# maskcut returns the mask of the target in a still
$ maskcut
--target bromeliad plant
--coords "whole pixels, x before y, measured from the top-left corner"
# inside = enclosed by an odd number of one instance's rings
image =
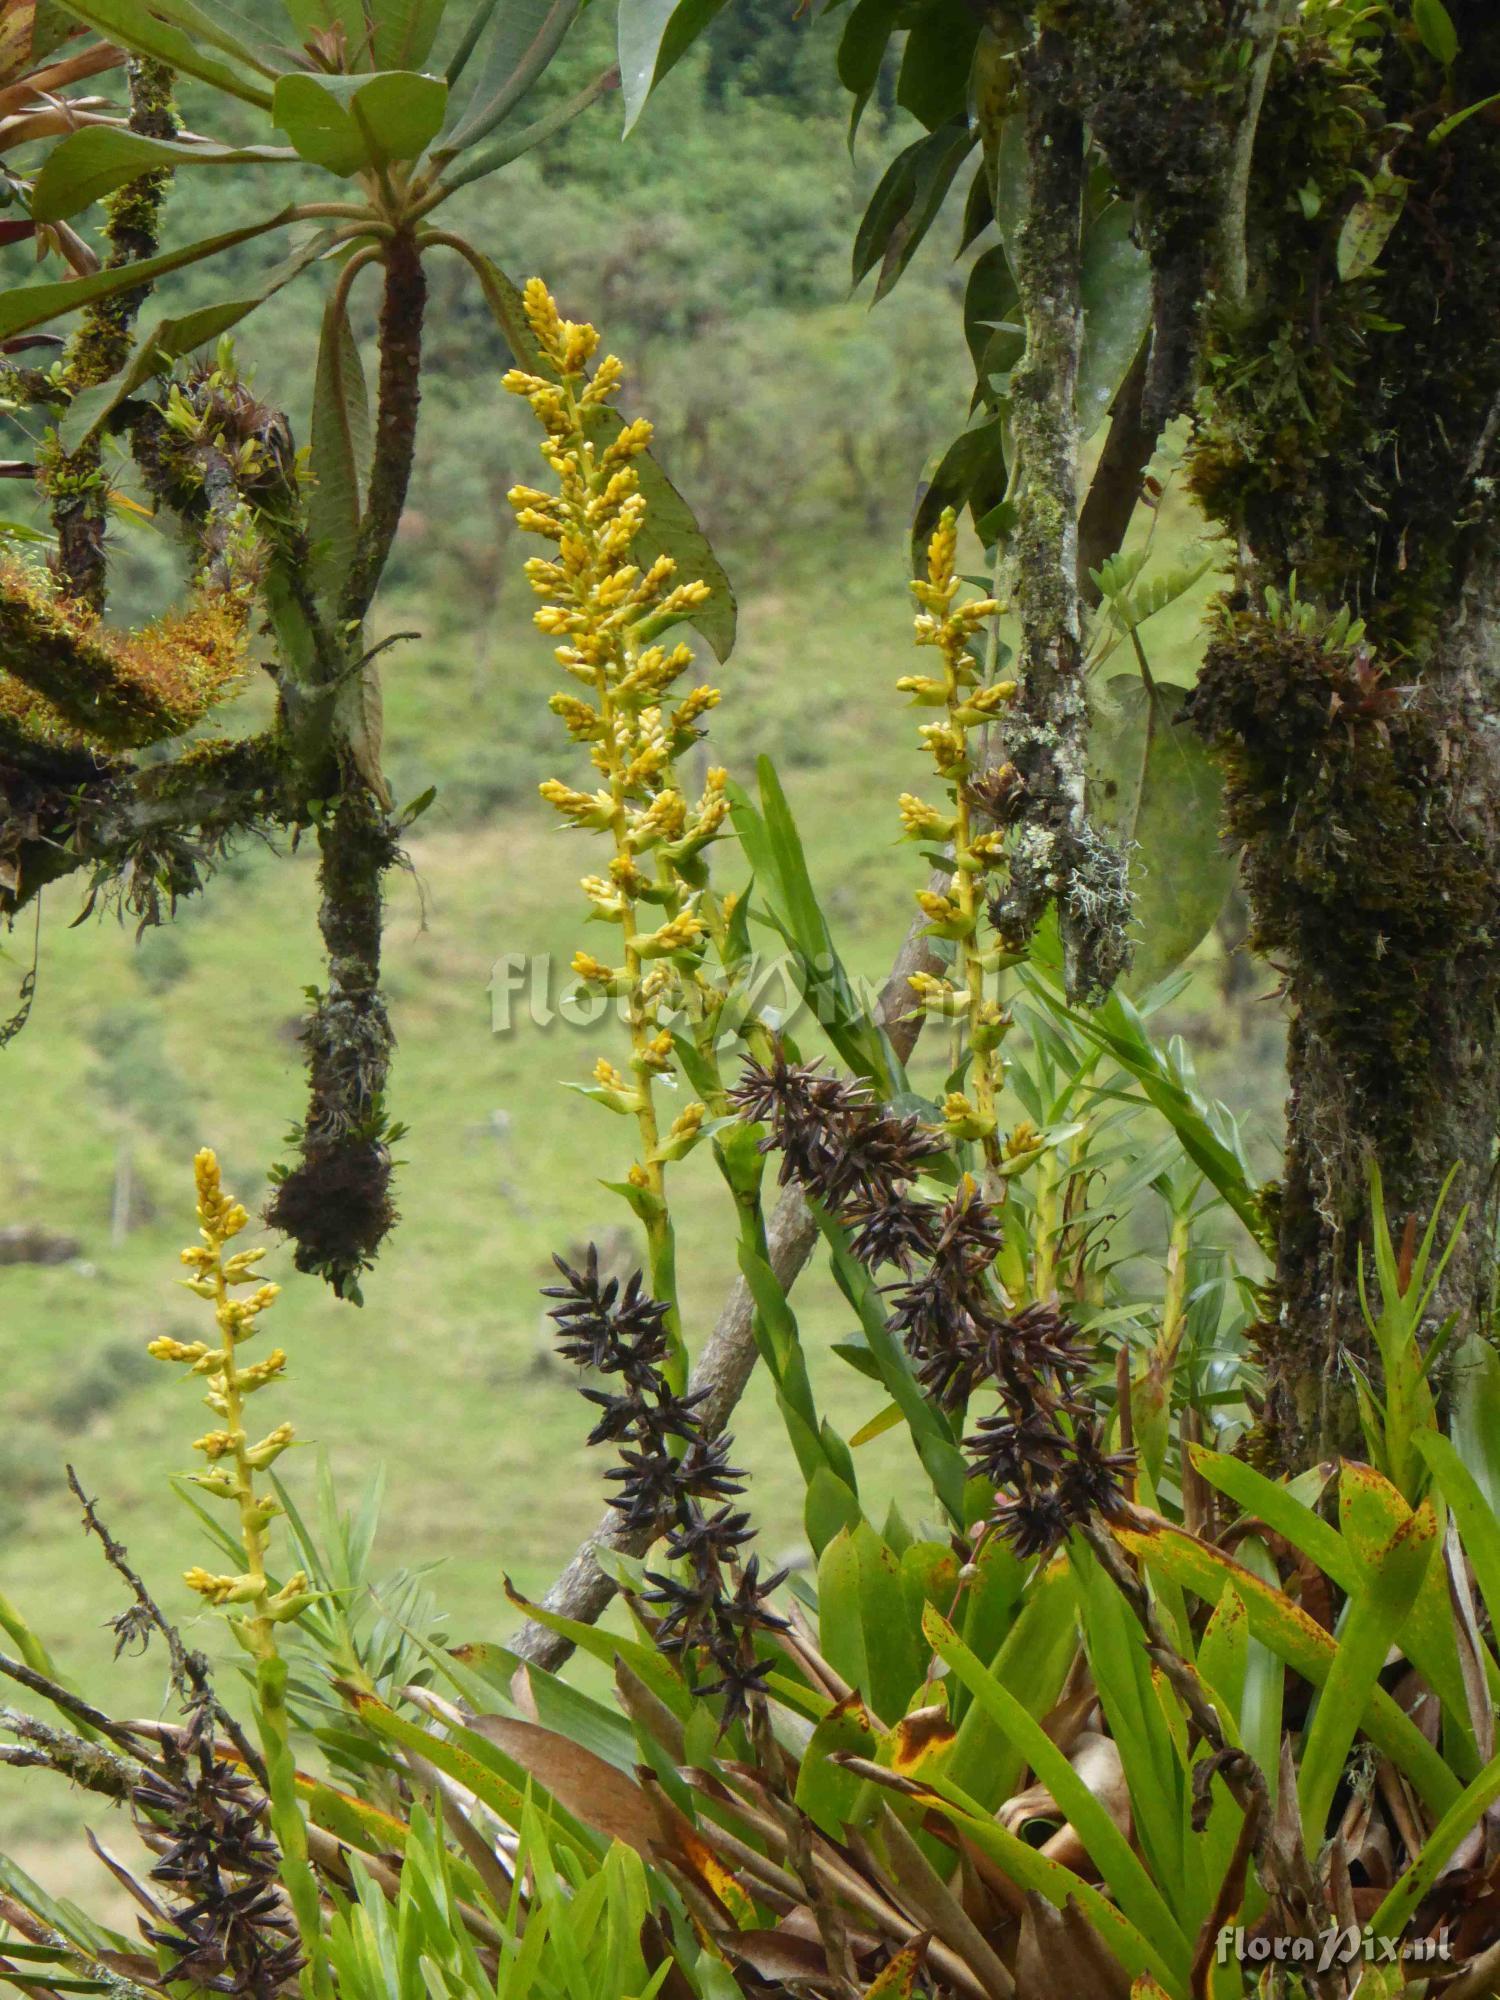
[[[1154,743],[1175,725],[1138,630],[1180,588],[1121,552],[1154,433],[1188,379],[1198,334],[1171,313],[1204,217],[1145,175],[1115,92],[1090,99],[1110,181],[1087,177],[1079,107],[1044,89],[1052,30],[1012,48],[1010,15],[958,37],[974,116],[929,103],[934,131],[876,206],[892,278],[963,158],[980,148],[978,223],[1005,231],[1003,161],[1021,140],[1023,212],[972,302],[983,434],[1006,469],[976,521],[1015,603],[1017,677],[1002,678],[999,589],[961,603],[955,499],[974,501],[997,456],[971,447],[932,481],[918,631],[943,673],[909,678],[947,804],[904,796],[900,815],[936,869],[886,994],[868,1006],[842,964],[775,772],[763,763],[756,797],[715,771],[693,805],[676,772],[713,694],[671,695],[691,656],[664,634],[684,620],[722,641],[730,600],[647,453],[648,428],[609,409],[621,370],[535,281],[522,293],[430,214],[516,141],[463,158],[534,82],[572,12],[553,7],[480,115],[446,111],[488,18],[463,37],[443,79],[380,65],[426,60],[432,13],[325,20],[300,52],[250,44],[180,0],[107,10],[134,53],[131,121],[74,133],[33,180],[38,215],[112,186],[111,258],[94,285],[18,309],[87,312],[57,371],[14,385],[56,420],[41,471],[57,534],[51,572],[14,579],[16,785],[44,783],[52,755],[105,760],[86,788],[35,793],[17,853],[66,828],[70,856],[155,877],[126,836],[143,805],[169,841],[243,831],[246,795],[266,824],[318,824],[332,980],[307,1029],[314,1109],[274,1209],[309,1266],[348,1292],[390,1221],[378,893],[400,829],[380,775],[367,615],[394,538],[412,454],[426,256],[456,250],[503,326],[553,483],[515,491],[519,522],[549,544],[528,570],[570,687],[551,701],[599,782],[541,787],[562,818],[610,844],[584,894],[619,948],[575,961],[581,980],[624,1003],[628,1073],[604,1058],[589,1093],[635,1122],[639,1149],[619,1187],[644,1226],[648,1274],[606,1279],[593,1253],[551,1290],[561,1352],[586,1370],[595,1444],[619,1450],[607,1525],[511,1642],[450,1643],[421,1578],[369,1582],[373,1509],[311,1529],[273,1469],[290,1431],[250,1436],[245,1399],[282,1376],[282,1356],[239,1359],[268,1293],[230,1243],[244,1222],[203,1155],[192,1285],[213,1305],[218,1341],[155,1347],[205,1379],[216,1419],[197,1486],[234,1507],[234,1531],[201,1509],[223,1562],[186,1580],[229,1613],[251,1659],[257,1746],[84,1502],[132,1599],[120,1635],[164,1641],[179,1710],[165,1723],[115,1718],[71,1691],[8,1603],[0,1672],[63,1718],[4,1709],[5,1761],[51,1769],[128,1808],[152,1862],[115,1875],[144,1908],[143,1949],[4,1871],[0,1977],[24,1991],[473,1996],[1037,2000],[1060,1991],[1172,2000],[1493,1992],[1500,1964],[1495,1619],[1500,1612],[1494,1357],[1466,1346],[1446,1435],[1431,1382],[1452,1330],[1432,1331],[1441,1215],[1395,1241],[1376,1177],[1361,1408],[1366,1453],[1275,1480],[1245,1450],[1260,1391],[1246,1351],[1275,1204],[1252,1185],[1234,1124],[1148,1024],[1172,988],[1102,999],[1127,957],[1128,870]],[[334,262],[309,463],[225,353],[176,376],[178,358],[243,315],[241,302],[131,344],[167,170],[242,159],[178,129],[170,66],[269,114],[301,160],[356,186],[277,218],[329,224],[298,255]],[[220,682],[170,674],[159,631],[128,642],[103,620],[103,435],[120,438],[194,550],[192,617],[266,612],[277,649],[278,719],[265,739],[215,741],[144,769],[127,762],[213,711]],[[765,1578],[725,1424],[753,1354],[764,1361],[805,1487],[806,1564]],[[679,1314],[666,1171],[706,1138],[733,1197],[744,1285],[702,1345]],[[1112,774],[1085,769],[1084,607],[1096,601],[1138,657],[1137,788],[1115,824],[1095,810]],[[818,1243],[858,1327],[835,1351],[874,1388],[870,1419],[846,1438],[823,1415],[788,1288]],[[1082,264],[1090,255],[1153,287],[1154,343],[1083,341]],[[385,272],[374,454],[362,487],[349,293],[374,264]],[[813,1019],[772,1033],[739,989],[752,921],[785,945]],[[858,1455],[884,1432],[905,1432],[926,1488],[872,1520]],[[1200,150],[1267,77],[1256,39],[1191,124]],[[1095,488],[1078,504],[1080,407],[1121,392]],[[952,67],[935,7],[915,9],[906,60]],[[1354,624],[1311,625],[1267,598],[1281,637],[1345,647]],[[577,1647],[613,1677],[608,1701],[558,1671]],[[658,32],[625,79],[633,94],[682,44]],[[218,814],[169,812],[189,778],[220,786]],[[880,47],[895,15],[858,8],[848,45]],[[935,1083],[914,1047],[929,1020],[950,1029]],[[269,1530],[282,1517],[295,1568],[282,1576]],[[682,1077],[695,1098],[667,1122],[666,1089]],[[195,886],[191,843],[164,888]],[[725,893],[726,850],[754,881]],[[1168,53],[1195,53],[1174,8]],[[629,1625],[594,1622],[617,1591]]]

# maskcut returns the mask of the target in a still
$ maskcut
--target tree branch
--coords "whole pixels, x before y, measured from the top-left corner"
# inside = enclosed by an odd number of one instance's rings
[[[1048,30],[1028,56],[1023,216],[1017,234],[1016,274],[1026,338],[1025,352],[1012,377],[1015,436],[1022,477],[1013,571],[1021,636],[1021,689],[1005,730],[1008,754],[1026,786],[1009,881],[990,909],[1000,936],[1020,947],[1030,938],[1049,903],[1057,908],[1069,996],[1085,1000],[1108,991],[1130,958],[1126,930],[1131,908],[1125,859],[1089,822],[1085,789],[1088,707],[1084,685],[1078,512],[1079,440],[1075,401],[1082,341],[1081,255],[1084,137],[1082,120],[1059,83],[1069,61],[1066,41]]]

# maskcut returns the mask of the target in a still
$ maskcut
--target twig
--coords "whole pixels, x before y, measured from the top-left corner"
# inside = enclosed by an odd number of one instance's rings
[[[0,1652],[0,1674],[46,1700],[84,1727],[95,1731],[127,1749],[131,1747],[131,1736],[127,1727],[83,1700],[54,1679],[5,1654]]]
[[[129,1561],[127,1549],[115,1540],[97,1513],[97,1502],[85,1494],[72,1463],[65,1467],[69,1486],[82,1509],[84,1530],[98,1537],[106,1560],[124,1581],[135,1599],[134,1624],[126,1625],[130,1612],[114,1624],[117,1635],[116,1656],[131,1636],[147,1637],[148,1629],[155,1629],[162,1637],[170,1655],[172,1685],[184,1710],[207,1707],[263,1789],[267,1782],[264,1763],[237,1722],[214,1693],[209,1662],[203,1654],[187,1649],[174,1625],[163,1614]]]
[[[83,1788],[117,1800],[128,1798],[144,1776],[142,1766],[70,1731],[62,1730],[26,1712],[0,1705],[0,1725],[20,1739],[19,1746],[0,1746],[0,1761],[15,1766],[47,1767]]]
[[[1220,222],[1219,264],[1225,293],[1231,302],[1242,305],[1248,293],[1247,218],[1253,156],[1260,115],[1282,23],[1289,10],[1290,0],[1252,0],[1245,26],[1246,37],[1253,51],[1246,101],[1236,136]]]

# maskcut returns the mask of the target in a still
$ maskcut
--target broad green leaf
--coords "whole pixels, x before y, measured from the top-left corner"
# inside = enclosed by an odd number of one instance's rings
[[[864,1689],[875,1713],[890,1725],[903,1716],[914,1694],[925,1679],[928,1657],[917,1616],[913,1612],[900,1560],[866,1521],[859,1522],[851,1535],[859,1564],[861,1616],[866,1629],[866,1653],[870,1678]]]
[[[1151,277],[1149,259],[1132,234],[1134,217],[1131,203],[1115,199],[1090,225],[1082,238],[1081,295],[1084,331],[1076,394],[1081,433],[1086,439],[1100,425],[1146,334],[1151,320]]]
[[[1375,268],[1386,243],[1403,213],[1409,183],[1383,165],[1372,180],[1369,192],[1361,197],[1348,212],[1341,229],[1336,250],[1336,266],[1340,280],[1350,282],[1363,278]]]
[[[870,1677],[864,1620],[861,1613],[860,1559],[853,1538],[848,1530],[841,1530],[822,1551],[818,1564],[819,1649],[841,1678],[860,1693],[867,1694]]]
[[[206,34],[197,20],[188,31],[170,17],[181,10],[169,5],[149,5],[146,0],[65,0],[67,11],[100,34],[137,54],[162,60],[173,69],[267,111],[273,102],[269,92],[240,69],[205,52],[223,39],[222,32]],[[248,67],[262,68],[248,49],[240,49],[240,60]]]
[[[273,120],[302,158],[345,179],[369,167],[416,160],[441,129],[447,101],[447,85],[442,79],[411,72],[389,72],[372,75],[334,76],[298,73],[280,77],[275,88]]]
[[[972,62],[979,35],[980,15],[963,0],[922,0],[919,9],[909,17],[909,28],[896,87],[897,102],[932,132],[952,118],[965,119],[967,92]]]
[[[1005,450],[1005,415],[1001,412],[982,406],[939,458],[924,471],[912,523],[910,546],[913,572],[920,575],[925,564],[927,543],[944,509],[951,507],[958,513],[967,507],[977,522],[986,519],[1003,500],[1007,481]]]
[[[294,221],[294,211],[288,207],[261,221],[120,267],[105,268],[86,277],[32,286],[17,286],[0,297],[0,341],[28,331],[120,291],[136,289],[168,273],[203,260]]]
[[[1058,1559],[1034,1575],[1028,1593],[994,1652],[987,1650],[992,1633],[981,1636],[976,1628],[987,1621],[973,1617],[971,1605],[966,1616],[971,1652],[979,1645],[976,1657],[989,1659],[991,1676],[1010,1691],[1036,1719],[1052,1708],[1077,1653],[1077,1590],[1067,1561]],[[950,1767],[964,1775],[967,1789],[992,1813],[1015,1788],[1024,1767],[1024,1754],[978,1703],[970,1701],[962,1712]]]
[[[1453,20],[1442,0],[1413,0],[1412,17],[1425,48],[1446,67],[1452,65],[1459,52],[1459,40]]]
[[[1229,1741],[1238,1743],[1240,1714],[1249,1657],[1249,1620],[1243,1601],[1232,1586],[1227,1587],[1210,1617],[1199,1647],[1197,1669],[1214,1699]]]
[[[874,192],[856,233],[853,254],[853,282],[857,284],[878,262],[881,267],[873,298],[881,299],[900,277],[938,212],[960,164],[978,139],[962,119],[955,119],[904,149],[890,164]]]
[[[650,94],[724,5],[724,0],[619,0],[617,38],[626,134],[633,128]]]
[[[1450,1433],[1455,1451],[1470,1473],[1493,1513],[1500,1517],[1500,1356],[1488,1341],[1473,1335],[1460,1346],[1453,1359],[1452,1372]]]
[[[815,1556],[819,1556],[838,1533],[852,1529],[860,1518],[859,1499],[828,1465],[820,1463],[815,1465],[807,1482],[804,1500],[804,1525],[809,1543]]]
[[[1282,1660],[1252,1632],[1248,1647],[1243,1690],[1238,1715],[1240,1741],[1264,1773],[1273,1803],[1278,1789],[1286,1674]],[[1278,1586],[1278,1572],[1264,1543],[1252,1535],[1240,1544],[1238,1554],[1246,1570],[1274,1589]]]
[[[311,426],[310,464],[315,483],[308,501],[309,535],[313,550],[317,594],[327,603],[337,603],[356,544],[362,506],[362,479],[369,462],[371,446],[368,398],[361,360],[345,307],[331,295],[324,313],[315,380]]]
[[[1110,1814],[1023,1703],[970,1651],[947,1620],[931,1607],[923,1617],[923,1630],[929,1642],[1047,1789],[1083,1843],[1102,1880],[1108,1883],[1121,1908],[1164,1956],[1185,1971],[1190,1957],[1188,1943],[1165,1900]]]
[[[1223,776],[1197,733],[1180,718],[1187,690],[1134,675],[1113,677],[1096,705],[1090,737],[1091,798],[1101,823],[1110,829],[1128,854],[1138,936],[1128,983],[1131,991],[1146,991],[1185,960],[1213,925],[1234,880],[1235,860],[1221,841]]]
[[[1420,1432],[1415,1439],[1417,1449],[1430,1468],[1439,1492],[1457,1520],[1460,1538],[1489,1611],[1492,1627],[1500,1620],[1500,1522],[1472,1472],[1455,1449],[1453,1442],[1436,1432]]]
[[[1003,245],[996,245],[984,251],[973,263],[965,291],[963,328],[982,394],[992,367],[987,358],[999,332],[1019,351],[1024,345],[1024,333],[1018,322],[1019,295]]]
[[[842,34],[837,54],[837,68],[840,81],[854,98],[850,120],[849,139],[851,148],[864,110],[877,84],[885,53],[902,11],[902,0],[855,0]]]
[[[32,188],[31,213],[39,222],[55,222],[77,215],[103,196],[147,171],[163,168],[236,165],[286,162],[297,157],[290,149],[255,146],[237,148],[154,139],[117,127],[87,126],[67,136],[49,152]]]
[[[1187,1793],[1186,1758],[1175,1736],[1162,1696],[1175,1705],[1175,1699],[1155,1677],[1140,1626],[1117,1588],[1085,1549],[1069,1550],[1077,1582],[1087,1656],[1100,1701],[1121,1756],[1130,1795],[1136,1836],[1157,1880],[1174,1884],[1174,1903],[1188,1923],[1199,1920],[1205,1898],[1201,1851],[1183,1836]]]
[[[794,1802],[832,1839],[842,1841],[864,1781],[830,1759],[836,1752],[856,1754],[874,1760],[879,1743],[875,1726],[860,1694],[856,1691],[839,1702],[817,1723],[801,1759]]]
[[[456,81],[477,49],[480,57],[473,83],[456,115],[439,151],[444,158],[467,149],[503,123],[548,67],[581,9],[582,0],[481,0],[446,70],[450,84]]]
[[[1258,1517],[1314,1562],[1345,1592],[1357,1587],[1362,1572],[1338,1530],[1293,1495],[1283,1483],[1272,1480],[1246,1462],[1202,1445],[1189,1445],[1191,1464],[1207,1481],[1236,1502],[1246,1514]]]

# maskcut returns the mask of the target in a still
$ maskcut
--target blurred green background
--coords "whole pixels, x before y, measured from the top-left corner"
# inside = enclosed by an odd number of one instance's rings
[[[454,1639],[502,1638],[513,1622],[500,1579],[539,1592],[597,1517],[603,1490],[570,1374],[551,1358],[539,1292],[553,1251],[628,1250],[619,1203],[599,1186],[630,1159],[631,1130],[561,1086],[619,1049],[610,1028],[537,1027],[517,994],[510,1031],[496,1032],[490,973],[510,953],[550,960],[554,995],[585,932],[576,879],[597,860],[535,797],[542,776],[578,777],[580,760],[545,703],[559,676],[531,615],[504,491],[536,464],[525,413],[497,387],[506,356],[462,265],[434,263],[419,469],[375,635],[417,632],[385,656],[386,761],[398,800],[438,786],[390,894],[386,962],[398,1048],[392,1110],[409,1125],[398,1192],[403,1222],[355,1310],[272,1254],[266,1268],[286,1285],[267,1332],[292,1358],[273,1410],[326,1452],[351,1499],[377,1465],[389,1475],[380,1550],[387,1565],[430,1563]],[[760,752],[779,765],[839,944],[854,971],[878,980],[905,930],[924,864],[897,840],[896,796],[926,776],[896,677],[912,670],[906,522],[924,463],[964,425],[971,370],[963,349],[956,217],[937,230],[895,293],[872,312],[846,282],[853,225],[906,120],[888,101],[872,104],[851,158],[829,23],[789,19],[784,0],[739,0],[659,94],[626,144],[612,102],[474,197],[462,224],[517,279],[541,271],[573,315],[593,318],[629,366],[625,405],[657,422],[660,458],[698,510],[738,585],[743,623],[710,735],[713,756],[747,781]],[[178,1581],[206,1542],[167,1484],[205,1420],[186,1381],[144,1355],[150,1337],[201,1333],[197,1302],[179,1288],[176,1251],[193,1236],[191,1153],[215,1145],[231,1187],[255,1209],[301,1103],[302,988],[319,977],[312,856],[245,849],[171,926],[137,938],[106,913],[73,928],[81,891],[65,882],[45,899],[32,1021],[1,1056],[0,1223],[49,1232],[61,1262],[0,1264],[0,1579],[70,1673],[136,1713],[161,1705],[160,1663],[126,1657],[105,1676],[119,1596],[62,1483],[67,1458],[191,1640],[218,1653],[221,1626]],[[1202,946],[1172,1023],[1190,1037],[1205,1083],[1247,1117],[1251,1141],[1269,1150],[1279,1115],[1280,1022],[1267,975],[1233,953],[1234,913]],[[686,1324],[694,1346],[706,1335],[734,1272],[732,1226],[710,1162],[701,1154],[674,1172]],[[282,292],[243,330],[240,355],[301,436],[321,299],[317,281]],[[780,1561],[800,1546],[800,1486],[763,1383],[754,1384],[734,1427],[765,1549]],[[821,1401],[846,1432],[875,1413],[879,1392],[827,1353],[848,1318],[829,1281],[811,1270],[796,1293]],[[117,616],[146,615],[176,587],[177,553],[148,526],[121,524],[116,533]],[[0,1845],[35,1858],[75,1811],[52,1779],[0,1780]],[[176,190],[167,214],[173,241],[234,224],[255,186],[201,176]],[[1159,678],[1187,682],[1207,580],[1149,629]],[[861,1447],[862,1483],[899,1492],[912,1475],[902,1431]],[[610,23],[595,9],[556,79],[563,92],[605,61]],[[0,1015],[32,962],[31,912],[0,943]],[[1170,489],[1157,535],[1169,550],[1197,532]],[[214,296],[190,273],[161,303],[169,311]],[[311,1450],[282,1462],[293,1487],[311,1488]],[[246,727],[261,713],[269,683],[241,698]]]

